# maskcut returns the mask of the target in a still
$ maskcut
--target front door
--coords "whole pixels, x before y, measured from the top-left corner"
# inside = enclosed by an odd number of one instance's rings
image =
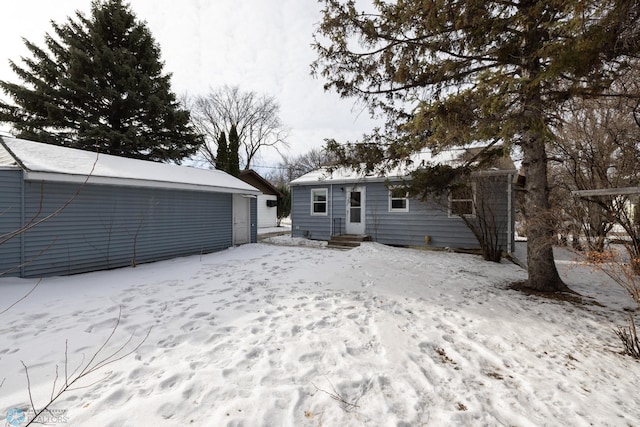
[[[250,200],[249,198],[234,194],[233,197],[232,215],[233,221],[233,244],[238,245],[245,244],[250,242]]]
[[[345,230],[347,234],[365,234],[365,187],[352,187],[348,188],[347,195],[346,225]]]

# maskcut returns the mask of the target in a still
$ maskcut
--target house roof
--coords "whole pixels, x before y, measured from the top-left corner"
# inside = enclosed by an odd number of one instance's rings
[[[0,137],[0,167],[19,167],[25,171],[25,180],[41,180],[63,182],[87,182],[97,184],[166,188],[254,195],[262,194],[259,190],[237,178],[218,170],[209,170],[154,162],[110,155],[8,137]]]
[[[289,184],[293,186],[324,183],[335,184],[359,182],[380,182],[388,180],[399,180],[409,178],[412,171],[427,164],[445,164],[456,167],[473,158],[484,147],[474,147],[466,149],[462,148],[442,151],[435,155],[428,151],[424,151],[412,156],[410,165],[403,165],[381,174],[372,173],[365,175],[349,168],[339,168],[331,171],[326,167],[312,171],[294,180]],[[490,167],[486,168],[482,173],[513,173],[517,170],[511,158],[503,157],[495,160]]]
[[[274,195],[280,198],[285,196],[272,184],[255,171],[252,169],[247,170],[240,171],[239,179],[255,187],[260,190],[265,194]]]

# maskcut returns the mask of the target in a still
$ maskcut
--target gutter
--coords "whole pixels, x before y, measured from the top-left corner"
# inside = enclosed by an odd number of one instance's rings
[[[512,209],[512,192],[513,180],[510,173],[507,177],[508,185],[507,189],[508,195],[508,212],[507,235],[507,253],[512,255],[513,251],[513,237],[512,222],[513,218]]]
[[[149,188],[176,189],[210,192],[240,194],[255,196],[262,194],[262,192],[252,187],[254,189],[213,186],[208,186],[197,184],[193,184],[128,178],[106,177],[90,175],[87,180],[87,175],[83,175],[65,174],[49,172],[37,172],[25,170],[24,175],[24,180],[29,181],[41,181],[71,183],[83,184],[85,181],[89,184],[108,185]]]
[[[570,193],[574,196],[583,197],[609,196],[618,195],[631,195],[640,194],[640,187],[624,187],[622,188],[610,188],[604,189],[582,190],[575,190]]]
[[[295,182],[296,180],[292,181],[289,185],[294,186],[323,185],[342,185],[346,184],[394,181],[407,181],[411,179],[410,175],[401,176],[395,175],[382,177],[378,176],[370,176],[346,178],[335,179],[328,177],[324,179],[308,180]],[[497,170],[484,170],[472,172],[471,176],[491,176],[512,175],[518,172],[517,169],[501,169]]]
[[[330,239],[333,237],[335,232],[334,227],[334,223],[333,206],[334,202],[333,197],[333,184],[334,183],[330,184],[329,206],[329,210],[330,224],[329,222],[330,230]]]

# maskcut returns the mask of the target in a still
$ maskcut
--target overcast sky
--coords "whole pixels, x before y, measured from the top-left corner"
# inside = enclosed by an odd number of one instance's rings
[[[281,106],[281,118],[290,130],[291,154],[301,154],[314,147],[322,147],[324,138],[335,138],[340,141],[357,139],[375,125],[366,111],[352,99],[344,100],[334,93],[323,92],[323,79],[315,79],[310,74],[310,64],[316,56],[310,46],[315,25],[319,22],[321,5],[312,0],[130,0],[131,7],[138,18],[146,22],[161,50],[166,72],[172,74],[172,89],[177,94],[206,94],[209,89],[226,85],[237,85],[242,89],[274,96]],[[77,10],[89,13],[91,0],[22,0],[3,4],[4,19],[0,26],[0,80],[19,81],[8,65],[9,58],[16,61],[28,52],[22,41],[22,36],[42,47],[45,32],[51,32],[50,19],[61,24]],[[273,165],[280,161],[276,153],[265,154],[256,164]]]

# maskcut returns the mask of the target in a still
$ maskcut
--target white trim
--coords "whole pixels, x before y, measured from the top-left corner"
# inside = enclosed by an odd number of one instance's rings
[[[476,183],[472,181],[471,185],[472,197],[471,199],[465,198],[467,199],[452,199],[451,195],[451,191],[449,191],[448,200],[448,218],[454,218],[458,217],[463,216],[467,218],[476,218]],[[471,201],[472,210],[472,214],[461,214],[463,215],[453,213],[451,208],[452,202],[464,202],[466,201]]]
[[[323,187],[324,188],[312,188],[310,192],[310,216],[328,216],[329,206],[328,189]],[[325,205],[325,212],[315,212],[314,207],[315,203],[322,203],[321,201],[317,202],[314,199],[314,193],[319,193],[323,192],[325,199],[324,203]]]
[[[251,243],[251,203],[250,198],[240,194],[234,194],[232,198],[232,239],[233,245],[238,245]]]
[[[392,197],[392,191],[398,189],[402,189],[402,187],[391,187],[388,191],[388,212],[409,212],[409,201],[408,192],[405,191],[405,197]],[[405,200],[405,207],[401,208],[393,208],[392,203],[393,199],[398,200]]]
[[[346,214],[345,223],[345,232],[348,234],[365,234],[367,228],[366,219],[366,186],[355,186],[351,187],[345,188],[346,193],[345,202]],[[350,221],[351,217],[351,210],[350,201],[352,192],[359,192],[361,196],[360,199],[360,206],[356,208],[360,210],[360,222],[355,223]]]

